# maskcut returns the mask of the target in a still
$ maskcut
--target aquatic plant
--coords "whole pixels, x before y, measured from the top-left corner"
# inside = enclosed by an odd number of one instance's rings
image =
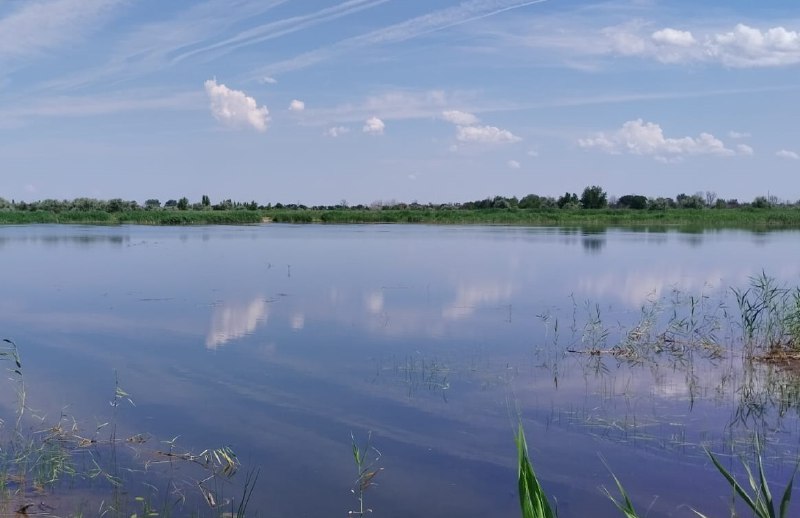
[[[357,471],[357,477],[351,490],[352,493],[357,495],[359,509],[347,512],[351,516],[363,516],[367,513],[371,513],[373,509],[365,508],[364,501],[364,495],[367,490],[374,485],[374,479],[383,468],[376,467],[381,457],[381,452],[371,444],[371,432],[369,432],[364,446],[359,446],[353,433],[351,437],[352,452]]]
[[[779,284],[776,279],[763,272],[759,275],[751,277],[749,285],[746,289],[732,288],[740,313],[746,355],[751,358],[760,354],[767,358],[780,358],[781,353],[800,353],[800,286],[793,289]]]

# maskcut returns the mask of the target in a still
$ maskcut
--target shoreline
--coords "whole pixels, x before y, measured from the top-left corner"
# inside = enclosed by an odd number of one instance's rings
[[[731,228],[774,230],[800,229],[800,208],[779,208],[759,209],[745,208],[741,209],[671,209],[656,211],[643,211],[627,209],[587,209],[565,210],[503,209],[275,209],[247,210],[239,209],[218,211],[208,210],[141,210],[116,212],[84,211],[51,212],[43,211],[12,211],[0,212],[0,226],[28,224],[79,224],[97,226],[131,224],[162,226],[226,225],[246,225],[271,223],[316,224],[403,224],[541,226],[626,227]]]

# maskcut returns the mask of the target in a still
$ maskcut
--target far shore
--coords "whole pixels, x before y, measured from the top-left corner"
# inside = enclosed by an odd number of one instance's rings
[[[187,225],[242,225],[267,223],[378,224],[396,223],[404,224],[479,225],[615,227],[675,227],[691,229],[714,228],[736,228],[762,230],[800,229],[800,207],[751,208],[724,208],[644,210],[626,209],[525,209],[517,208],[493,209],[427,208],[429,207],[400,209],[392,208],[369,209],[353,208],[318,209],[302,208],[239,209],[221,210],[180,210],[176,209],[107,211],[0,211],[0,225],[49,224],[117,225],[128,224],[180,226]]]

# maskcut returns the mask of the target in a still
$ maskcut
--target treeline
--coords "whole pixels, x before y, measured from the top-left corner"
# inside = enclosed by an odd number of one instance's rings
[[[140,212],[203,211],[264,211],[277,210],[330,211],[353,210],[357,211],[412,210],[461,210],[470,211],[490,209],[513,209],[545,210],[614,209],[641,211],[662,211],[670,209],[734,209],[745,208],[766,209],[774,207],[800,207],[800,201],[794,203],[781,201],[775,196],[758,196],[748,203],[734,199],[718,198],[714,192],[709,191],[690,194],[680,193],[675,198],[665,197],[655,198],[637,194],[627,194],[619,197],[609,196],[601,186],[586,186],[581,194],[566,192],[560,197],[544,196],[529,194],[521,198],[497,196],[480,200],[457,203],[409,203],[392,201],[350,205],[344,199],[337,205],[270,204],[263,205],[255,201],[239,202],[228,199],[212,204],[209,196],[203,195],[199,202],[193,203],[186,197],[168,200],[163,203],[157,199],[148,199],[141,204],[134,200],[79,198],[68,200],[47,199],[30,202],[0,199],[0,211],[39,212],[52,214],[91,213],[127,214]],[[169,219],[182,219],[176,215]],[[147,217],[141,215],[138,219]]]

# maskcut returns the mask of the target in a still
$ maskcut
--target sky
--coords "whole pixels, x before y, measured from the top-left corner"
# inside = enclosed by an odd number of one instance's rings
[[[605,2],[566,0],[207,0],[187,2],[155,0],[1,0],[0,5],[0,197],[28,201],[49,198],[191,199],[257,201],[261,203],[350,204],[397,201],[458,202],[496,196],[559,195],[599,184],[611,195],[640,194],[656,197],[706,191],[745,202],[764,194],[795,202],[800,195],[800,10],[794,1],[694,0],[613,0]]]

